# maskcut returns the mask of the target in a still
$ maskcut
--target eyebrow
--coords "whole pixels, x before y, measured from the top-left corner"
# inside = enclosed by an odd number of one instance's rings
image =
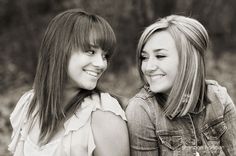
[[[99,45],[91,44],[89,44],[90,48],[98,49],[101,48]],[[108,54],[108,52],[103,50],[104,49],[100,49],[102,50],[104,54]]]
[[[163,48],[157,48],[159,49],[154,49],[153,52],[156,53],[157,53],[163,50],[165,51],[169,51],[167,49]],[[142,50],[141,53],[148,53],[144,50]]]
[[[91,44],[90,42],[89,46],[92,48],[96,48],[96,49],[101,47],[99,45]]]

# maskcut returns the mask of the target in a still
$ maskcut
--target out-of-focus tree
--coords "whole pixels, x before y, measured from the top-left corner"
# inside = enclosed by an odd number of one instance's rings
[[[0,73],[1,83],[0,92],[10,86],[19,85],[23,83],[31,83],[33,79],[37,62],[38,51],[43,34],[49,21],[58,13],[67,9],[74,8],[79,8],[96,13],[107,19],[114,29],[118,40],[117,51],[111,65],[110,71],[123,72],[127,72],[131,66],[135,65],[135,51],[139,36],[145,27],[159,18],[171,14],[180,14],[196,18],[204,24],[208,30],[213,43],[214,55],[217,60],[224,49],[236,49],[235,45],[236,37],[236,22],[234,19],[236,13],[235,9],[236,5],[236,0],[227,0],[227,2],[222,0],[135,0],[32,0],[0,0],[0,46],[0,63]]]
[[[227,2],[223,0],[197,0],[199,1],[193,0],[178,0],[177,10],[180,10],[187,13],[187,15],[193,16],[200,20],[208,30],[211,38],[213,42],[213,47],[216,60],[218,58],[219,58],[224,50],[225,49],[234,47],[236,40],[236,28],[235,30],[236,23],[234,19],[236,15],[235,7],[236,5],[236,1],[232,0],[227,1]]]

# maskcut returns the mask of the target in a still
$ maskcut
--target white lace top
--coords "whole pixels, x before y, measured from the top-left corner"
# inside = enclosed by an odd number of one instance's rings
[[[28,133],[29,124],[27,121],[26,114],[28,110],[29,104],[31,101],[34,93],[32,89],[31,91],[25,93],[20,99],[10,117],[10,119],[13,129],[12,138],[11,142],[8,147],[11,152],[14,153],[14,156],[77,156],[91,156],[96,146],[94,141],[94,137],[92,132],[91,121],[91,116],[92,112],[98,109],[104,111],[108,111],[113,113],[119,116],[124,120],[126,120],[125,114],[121,107],[116,99],[112,97],[107,93],[101,93],[101,96],[96,95],[92,95],[92,97],[86,97],[82,103],[81,106],[72,117],[67,120],[64,124],[64,131],[58,139],[52,141],[47,144],[40,147],[36,144],[29,138]]]

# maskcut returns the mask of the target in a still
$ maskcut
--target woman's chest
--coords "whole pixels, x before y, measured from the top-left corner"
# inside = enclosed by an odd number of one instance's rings
[[[202,117],[201,115],[193,117],[193,116],[188,115],[182,118],[171,120],[163,120],[156,125],[156,135],[158,139],[161,155],[172,155],[176,156],[181,155],[195,155],[197,154],[207,156],[215,156],[215,155],[219,156],[223,156],[225,155],[222,149],[221,144],[221,137],[227,129],[226,125],[222,119],[223,118],[217,118],[213,121],[206,121],[204,115]]]
[[[25,137],[24,146],[24,154],[27,156],[41,156],[39,155],[52,156],[56,155],[59,156],[65,156],[88,155],[88,147],[92,136],[90,123],[88,122],[78,129],[73,129],[73,127],[66,127],[69,129],[64,129],[63,127],[57,132],[55,134],[51,140],[46,144],[39,146],[38,141],[38,140],[40,133],[39,128],[37,124],[33,126]]]

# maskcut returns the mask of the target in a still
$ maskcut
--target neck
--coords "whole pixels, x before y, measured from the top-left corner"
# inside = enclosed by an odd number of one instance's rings
[[[64,91],[63,101],[64,107],[78,94],[79,91],[80,93],[80,89],[70,85],[66,85]]]

